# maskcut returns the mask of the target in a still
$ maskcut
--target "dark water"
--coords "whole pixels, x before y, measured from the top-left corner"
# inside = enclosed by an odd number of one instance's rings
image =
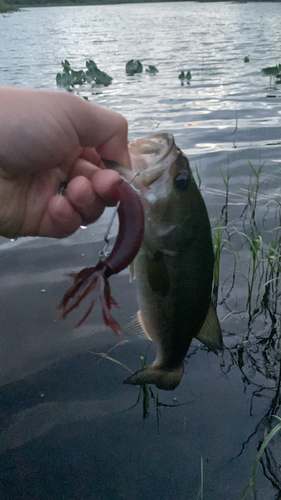
[[[129,373],[124,367],[93,353],[105,352],[134,371],[138,369],[149,344],[147,340],[129,339],[119,343],[103,324],[98,309],[78,331],[72,327],[81,313],[74,313],[65,323],[56,316],[55,308],[69,285],[66,273],[95,263],[110,212],[97,223],[62,241],[39,239],[1,240],[0,251],[1,280],[0,285],[1,322],[0,373],[1,382],[0,499],[64,500],[138,500],[154,498],[166,500],[238,500],[251,477],[255,455],[266,434],[275,424],[270,415],[280,415],[280,240],[281,86],[260,75],[261,68],[281,63],[281,12],[279,3],[177,3],[31,9],[0,18],[0,84],[55,89],[55,75],[60,69],[60,61],[67,58],[75,69],[82,69],[89,57],[113,77],[113,84],[106,88],[85,86],[75,90],[94,102],[122,112],[128,120],[131,138],[161,131],[173,132],[178,145],[188,156],[208,208],[215,237],[222,233],[222,246],[218,307],[226,347],[222,355],[216,356],[194,341],[187,358],[184,377],[179,387],[171,393],[153,391],[156,400],[151,397],[149,417],[143,419],[142,396],[136,406],[139,389],[121,384]],[[277,435],[270,443],[257,475],[258,499],[281,498],[280,439]],[[135,283],[129,283],[128,271],[112,278],[112,291],[121,308],[114,315],[123,326],[137,310]],[[150,63],[158,67],[159,73],[153,76],[146,73],[132,77],[125,75],[125,63],[132,58],[140,59],[146,68]],[[181,85],[177,75],[183,70],[192,72],[191,85]],[[155,352],[153,344],[148,351],[148,361],[153,361]],[[199,495],[202,460],[204,493]],[[245,498],[254,498],[250,490]]]

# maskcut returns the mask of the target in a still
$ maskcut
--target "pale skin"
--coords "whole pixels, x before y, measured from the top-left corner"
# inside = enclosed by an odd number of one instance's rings
[[[116,112],[100,107],[67,93],[41,91],[16,88],[0,88],[0,235],[10,238],[22,236],[39,236],[61,238],[74,233],[80,225],[94,222],[102,213],[105,207],[113,204],[108,194],[112,184],[119,179],[119,175],[111,170],[104,170],[101,158],[113,160],[127,168],[131,168],[127,142],[127,123],[124,117]],[[63,182],[67,183],[64,193],[58,194]]]

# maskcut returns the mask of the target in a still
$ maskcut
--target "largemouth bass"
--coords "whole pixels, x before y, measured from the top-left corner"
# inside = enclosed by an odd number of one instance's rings
[[[138,371],[124,382],[136,385],[155,384],[159,389],[174,390],[181,381],[184,370],[184,360],[193,338],[197,338],[212,350],[222,349],[222,337],[219,322],[211,298],[214,258],[210,224],[205,204],[193,177],[188,160],[176,145],[172,134],[158,134],[130,143],[129,147],[133,171],[138,173],[133,183],[140,194],[144,209],[145,219],[145,230],[142,245],[134,261],[134,276],[137,281],[139,312],[125,330],[130,334],[130,330],[141,330],[157,345],[157,357],[153,364]],[[116,167],[119,172],[128,179],[132,177],[132,172]]]

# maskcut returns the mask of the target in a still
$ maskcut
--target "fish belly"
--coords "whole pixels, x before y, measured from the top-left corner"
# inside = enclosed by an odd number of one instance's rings
[[[138,287],[138,299],[142,321],[148,335],[155,343],[157,347],[157,356],[153,365],[146,367],[127,379],[126,383],[137,385],[154,384],[159,388],[172,391],[180,382],[184,371],[183,363],[191,342],[200,330],[203,324],[210,304],[212,276],[212,248],[210,262],[205,266],[204,281],[200,280],[202,273],[202,262],[195,262],[194,257],[190,251],[182,252],[175,257],[159,253],[153,255],[143,246],[135,262],[135,270]]]

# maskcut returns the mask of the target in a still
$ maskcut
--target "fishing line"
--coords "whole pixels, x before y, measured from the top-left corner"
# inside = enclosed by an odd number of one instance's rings
[[[108,256],[109,252],[107,252],[107,249],[109,245],[109,235],[115,218],[118,211],[120,205],[120,201],[119,200],[115,207],[109,223],[106,231],[104,236],[104,240],[105,244],[103,248],[103,249],[98,252],[98,255],[100,259],[105,258]],[[137,171],[133,176],[130,181],[128,181],[122,177],[122,179],[130,185],[131,185],[136,176],[140,174]]]

